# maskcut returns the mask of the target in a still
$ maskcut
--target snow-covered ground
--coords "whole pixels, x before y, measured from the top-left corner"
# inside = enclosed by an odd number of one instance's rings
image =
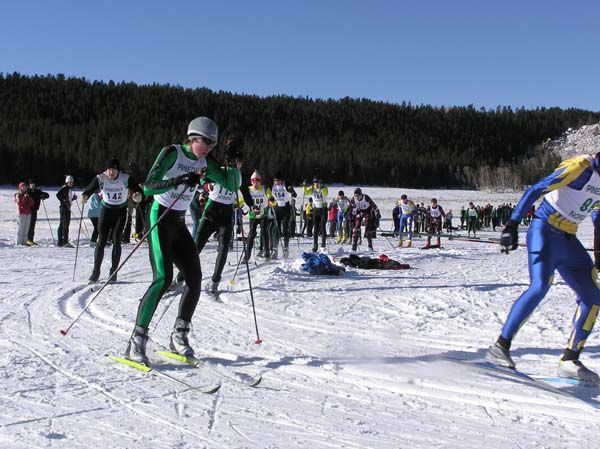
[[[55,247],[42,209],[37,228],[38,248],[15,247],[14,188],[0,188],[0,448],[28,448],[412,448],[597,448],[600,435],[600,390],[582,387],[567,388],[577,397],[562,396],[494,373],[447,360],[448,356],[479,360],[497,336],[511,304],[528,284],[526,253],[523,248],[504,256],[496,245],[443,240],[443,250],[420,251],[421,239],[413,249],[394,249],[386,238],[375,239],[375,250],[412,265],[409,271],[370,271],[349,269],[343,277],[313,277],[299,270],[298,253],[311,248],[309,240],[291,243],[291,259],[250,268],[261,344],[257,344],[247,279],[243,274],[231,283],[235,266],[225,267],[221,302],[210,301],[203,292],[195,317],[191,340],[200,356],[235,376],[263,374],[262,385],[254,389],[224,380],[220,392],[210,396],[115,364],[103,355],[122,352],[132,329],[138,302],[151,280],[147,246],[140,247],[120,273],[118,284],[108,286],[65,338],[59,332],[79,314],[93,294],[86,284],[94,254],[83,229],[75,282],[72,281],[75,250]],[[532,374],[552,375],[569,334],[571,316],[575,309],[574,295],[557,274],[551,291],[520,332],[513,346],[517,367]],[[520,195],[464,191],[426,191],[366,187],[364,191],[374,197],[384,211],[383,229],[390,229],[392,204],[403,192],[422,202],[435,195],[442,206],[456,213],[471,200],[479,204],[516,201]],[[151,325],[150,355],[166,343],[176,315],[178,298],[164,298]],[[212,372],[166,363],[162,367],[172,375],[197,386],[217,379]],[[593,369],[600,370],[600,346],[597,334],[593,332],[583,358]],[[206,280],[212,272],[216,242],[209,242],[201,257]],[[58,217],[58,205],[53,193],[46,203],[55,237]],[[590,247],[593,234],[590,221],[583,224],[579,236]],[[348,247],[330,244],[330,254],[338,258]],[[108,247],[102,277],[106,278],[111,251]],[[77,238],[77,223],[72,221],[70,236]],[[134,248],[133,244],[124,246],[123,258]],[[228,259],[235,265],[235,250]]]

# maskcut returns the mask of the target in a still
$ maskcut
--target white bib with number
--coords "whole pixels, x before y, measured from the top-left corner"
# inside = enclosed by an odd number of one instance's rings
[[[318,188],[320,189],[313,189],[312,197],[313,199],[313,207],[316,208],[322,208],[324,203],[324,197],[323,193],[322,188]]]
[[[588,182],[579,190],[573,189],[567,186],[562,188],[557,189],[545,195],[545,200],[559,213],[570,221],[579,224],[590,214],[592,210],[600,204],[600,176],[594,171]]]
[[[197,187],[191,188],[185,184],[182,184],[161,194],[154,195],[154,199],[160,204],[165,207],[170,207],[174,210],[183,211],[187,210],[194,196]],[[180,145],[174,145],[177,151],[177,159],[173,165],[165,174],[163,178],[165,180],[177,177],[177,176],[192,172],[199,173],[201,176],[207,170],[207,163],[205,158],[197,159],[188,158]]]
[[[273,185],[272,190],[272,194],[276,201],[278,206],[282,207],[286,205],[289,201],[292,195],[288,192],[283,184],[280,185]]]
[[[441,217],[441,209],[438,207],[440,206],[432,207],[431,205],[429,213],[432,218],[437,218]]]
[[[128,183],[129,175],[125,173],[119,172],[118,176],[113,180],[111,179],[103,173],[97,175],[104,203],[113,206],[123,205],[127,201],[128,195]]]

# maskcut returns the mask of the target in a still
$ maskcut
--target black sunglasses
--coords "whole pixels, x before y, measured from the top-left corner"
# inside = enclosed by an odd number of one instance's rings
[[[204,143],[209,146],[211,146],[215,144],[215,141],[207,137],[203,136],[196,136],[198,137],[194,137],[194,139],[198,139],[202,141]]]

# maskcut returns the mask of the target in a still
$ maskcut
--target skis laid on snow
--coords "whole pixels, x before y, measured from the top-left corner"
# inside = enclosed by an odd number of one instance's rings
[[[205,368],[217,375],[225,379],[247,387],[255,388],[262,382],[262,376],[258,376],[245,380],[237,377],[233,374],[225,373],[208,363],[207,363],[202,360],[195,357],[188,357],[175,353],[167,351],[156,351],[156,355],[166,359],[175,361],[199,368]]]
[[[112,355],[107,355],[108,358],[113,361],[145,373],[177,383],[191,390],[198,391],[204,394],[214,394],[220,389],[221,385],[220,383],[210,384],[199,386],[192,385],[176,377],[170,375],[158,368],[153,366],[148,366],[142,363],[133,361],[123,357]]]

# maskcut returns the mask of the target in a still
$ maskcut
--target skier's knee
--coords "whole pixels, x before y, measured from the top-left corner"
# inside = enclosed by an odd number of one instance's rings
[[[527,292],[532,296],[536,298],[543,298],[549,290],[550,286],[552,282],[552,278],[550,280],[545,282],[540,280],[531,284]]]

